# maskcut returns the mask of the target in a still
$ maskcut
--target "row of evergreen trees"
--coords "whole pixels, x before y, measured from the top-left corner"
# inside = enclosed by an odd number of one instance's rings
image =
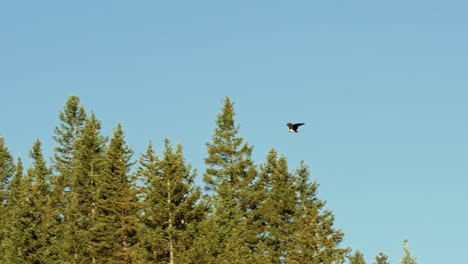
[[[317,196],[317,183],[309,180],[309,168],[302,162],[294,172],[289,170],[286,158],[273,149],[268,154],[264,163],[257,166],[252,159],[252,147],[238,135],[239,127],[234,120],[234,105],[227,97],[218,115],[212,141],[207,144],[206,170],[203,175],[205,190],[195,184],[196,171],[185,161],[181,144],[174,146],[166,138],[163,153],[157,153],[151,141],[137,161],[133,160],[134,151],[126,144],[124,131],[120,123],[115,127],[110,138],[101,135],[101,123],[92,112],[86,112],[78,97],[71,95],[59,115],[60,123],[56,126],[53,137],[56,143],[50,167],[44,158],[39,139],[34,144],[30,152],[31,166],[24,170],[21,159],[15,160],[0,137],[0,263],[250,263],[365,263],[362,253],[340,246],[344,233],[333,227],[334,217]],[[374,263],[382,264],[389,263],[386,255],[380,253]],[[417,263],[407,250],[408,259],[401,263]]]

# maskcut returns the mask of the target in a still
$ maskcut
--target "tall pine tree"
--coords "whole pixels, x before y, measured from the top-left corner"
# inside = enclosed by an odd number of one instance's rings
[[[295,214],[297,210],[297,181],[292,174],[289,173],[286,159],[284,156],[278,157],[276,150],[272,149],[268,153],[265,164],[261,166],[256,189],[261,190],[259,200],[258,208],[255,212],[256,226],[258,226],[258,236],[263,247],[259,247],[262,251],[257,253],[262,254],[266,260],[267,258],[269,263],[283,263],[289,260],[289,256],[293,247],[289,247],[289,241],[297,231],[294,226],[296,222],[295,218]]]
[[[72,263],[93,263],[98,256],[93,243],[93,235],[92,231],[96,223],[97,195],[97,182],[104,169],[104,158],[106,138],[101,135],[101,123],[93,113],[86,120],[82,133],[75,143],[75,148],[73,151],[73,171],[70,175],[71,179],[70,190],[70,202],[64,213],[64,240],[62,244],[62,254],[61,258]]]
[[[67,100],[63,111],[59,112],[59,118],[61,122],[54,130],[55,134],[53,137],[58,144],[55,148],[54,157],[54,168],[58,173],[56,182],[57,188],[60,188],[60,191],[65,192],[71,185],[74,158],[75,148],[75,143],[80,137],[82,133],[86,119],[86,114],[84,108],[80,103],[80,100],[78,96],[70,96]]]
[[[334,228],[334,217],[331,211],[325,208],[325,202],[318,198],[317,193],[318,183],[310,181],[310,172],[308,167],[302,161],[294,174],[297,179],[297,210],[295,214],[295,229],[299,231],[290,241],[294,249],[291,254],[291,258],[301,264],[305,259],[311,263],[338,263],[343,262],[350,248],[341,248],[340,245],[344,237],[344,233]]]
[[[261,200],[255,213],[255,225],[258,226],[260,242],[258,248],[258,253],[270,263],[310,263],[314,264],[325,263],[339,263],[344,261],[348,249],[338,247],[343,237],[343,233],[333,228],[333,217],[330,211],[324,209],[325,203],[318,198],[316,192],[317,184],[309,181],[310,174],[307,166],[303,162],[293,174],[289,172],[285,156],[278,157],[276,150],[272,149],[268,154],[266,162],[260,169],[260,176],[255,189],[261,189],[259,199]]]
[[[404,254],[401,258],[400,261],[401,264],[417,264],[417,260],[415,256],[413,256],[409,247],[409,245],[408,240],[404,240],[403,246],[404,248]]]
[[[132,254],[134,247],[137,243],[137,224],[136,207],[137,199],[136,194],[131,188],[129,173],[132,164],[131,159],[133,152],[126,144],[122,127],[120,122],[113,132],[110,142],[103,159],[103,169],[100,174],[96,179],[96,189],[95,210],[93,218],[94,224],[91,229],[92,237],[92,247],[93,263],[131,263],[132,259]]]
[[[15,187],[22,187],[17,191],[24,197],[16,204],[21,207],[17,209],[18,219],[16,226],[21,233],[19,239],[15,238],[17,252],[13,258],[15,257],[22,262],[31,263],[39,263],[52,262],[56,257],[51,249],[53,241],[56,237],[54,230],[54,215],[52,210],[50,197],[51,189],[50,183],[51,171],[47,166],[42,153],[41,143],[38,139],[34,144],[30,152],[30,157],[33,164],[27,171],[23,184],[21,184],[19,179],[15,179]]]
[[[6,145],[5,146],[4,138],[0,136],[0,210],[5,206],[7,202],[8,191],[8,185],[12,178],[14,174],[14,170],[15,166],[14,165],[13,158]]]
[[[56,174],[52,179],[53,190],[52,191],[52,207],[56,216],[56,223],[55,228],[57,231],[57,239],[54,241],[59,244],[52,246],[62,258],[61,261],[66,262],[69,256],[63,253],[62,249],[65,230],[68,223],[64,223],[66,211],[70,204],[70,189],[72,184],[74,168],[73,167],[75,160],[74,154],[78,153],[75,150],[77,141],[80,137],[84,128],[86,118],[86,114],[84,108],[80,103],[79,97],[73,95],[68,98],[63,110],[59,114],[59,119],[61,123],[55,127],[53,139],[56,141],[57,145],[54,149],[53,163],[53,167]]]
[[[7,206],[6,220],[5,225],[1,228],[7,233],[2,241],[2,253],[0,257],[0,263],[25,263],[26,256],[25,255],[25,249],[28,242],[25,231],[28,215],[27,198],[26,200],[27,191],[27,187],[23,172],[23,167],[21,159],[19,157],[15,167],[15,173],[11,182],[8,186],[8,190],[9,194]]]
[[[143,215],[146,233],[145,240],[145,246],[148,250],[147,257],[147,262],[176,263],[199,263],[195,253],[194,242],[198,232],[199,224],[204,218],[207,206],[200,202],[201,190],[194,183],[195,174],[184,160],[182,147],[179,143],[174,151],[167,138],[164,143],[165,148],[162,160],[158,159],[151,144],[148,147],[147,151],[141,158],[138,173],[145,184],[143,191],[144,198]]]
[[[140,254],[142,262],[156,262],[161,255],[163,255],[163,247],[158,247],[162,240],[162,237],[157,236],[161,234],[156,231],[158,224],[157,218],[153,213],[153,206],[159,205],[158,200],[155,199],[152,193],[154,189],[153,185],[151,182],[160,175],[160,160],[151,142],[150,141],[145,153],[140,155],[138,168],[135,174],[136,181],[141,182],[137,186],[140,205],[139,207],[140,211],[138,215],[142,224],[139,230],[139,248],[142,250]]]
[[[255,240],[254,233],[247,224],[253,198],[248,189],[252,187],[256,174],[256,168],[251,158],[253,147],[249,146],[238,134],[239,126],[234,123],[234,104],[227,96],[223,102],[222,110],[217,117],[212,142],[207,143],[208,151],[208,157],[204,160],[208,167],[203,178],[207,188],[212,194],[211,202],[214,210],[209,220],[211,228],[204,241],[211,241],[212,245],[205,248],[212,250],[209,255],[213,255],[215,263],[244,263],[251,262],[252,246]]]
[[[8,234],[6,228],[2,228],[8,224],[8,211],[9,207],[8,205],[10,202],[11,191],[9,187],[11,181],[15,173],[15,164],[14,166],[13,158],[5,144],[4,138],[0,136],[0,255],[6,254],[5,253],[6,242]]]

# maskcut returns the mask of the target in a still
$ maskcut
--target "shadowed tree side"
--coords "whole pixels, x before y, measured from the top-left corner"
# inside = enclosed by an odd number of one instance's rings
[[[26,258],[24,250],[26,247],[25,233],[22,231],[26,229],[25,225],[28,214],[26,203],[27,187],[25,178],[23,172],[23,167],[21,159],[18,158],[15,168],[15,173],[13,178],[8,187],[9,196],[7,205],[6,222],[2,229],[7,232],[2,242],[2,253],[0,256],[1,263],[24,263]]]
[[[13,158],[4,141],[4,138],[0,136],[0,210],[2,210],[4,205],[6,205],[8,201],[8,186],[10,182],[14,175],[15,169]],[[1,214],[0,219],[1,221]]]
[[[14,175],[15,167],[12,156],[5,144],[4,139],[1,135],[0,137],[0,227],[6,226],[7,222],[7,212],[9,200],[9,195],[11,194],[9,190],[9,185]],[[1,228],[0,231],[0,255],[4,255],[4,241],[6,238],[7,234],[5,229]]]

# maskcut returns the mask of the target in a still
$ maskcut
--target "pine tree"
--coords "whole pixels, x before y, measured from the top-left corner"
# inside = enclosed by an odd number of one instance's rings
[[[8,191],[7,192],[9,182],[10,182],[14,174],[14,168],[15,168],[12,156],[5,144],[4,138],[0,136],[0,207],[6,205],[7,201]]]
[[[205,221],[202,238],[206,241],[204,246],[208,249],[208,258],[204,259],[204,263],[254,263],[255,257],[254,253],[251,247],[251,237],[252,227],[248,225],[248,219],[237,202],[238,198],[235,195],[236,191],[231,184],[221,184],[218,190],[218,194],[214,198],[213,204],[215,212]]]
[[[224,183],[228,183],[236,188],[236,196],[247,196],[242,192],[251,185],[256,174],[255,167],[251,158],[253,148],[244,142],[243,138],[238,136],[239,126],[236,125],[234,119],[235,114],[234,110],[234,106],[229,97],[226,97],[221,111],[218,115],[216,121],[217,127],[215,128],[211,143],[207,143],[208,151],[208,156],[204,161],[209,167],[207,168],[203,178],[207,185],[207,189],[216,193],[219,187]]]
[[[294,230],[297,197],[297,180],[289,173],[286,158],[282,156],[278,158],[276,150],[272,149],[268,153],[265,164],[260,167],[260,178],[256,185],[262,190],[259,205],[255,213],[256,223],[259,229],[259,235],[261,242],[264,246],[260,255],[264,255],[268,262],[273,263],[283,263],[287,261],[292,249],[288,242],[297,230]]]
[[[390,264],[388,260],[388,258],[384,253],[380,252],[375,258],[375,260],[374,264]]]
[[[14,174],[15,164],[14,166],[13,158],[10,153],[4,142],[4,138],[0,136],[0,227],[4,227],[7,223],[7,212],[9,200],[8,196],[9,196],[8,186]],[[4,246],[4,242],[6,238],[6,231],[4,228],[0,228],[0,255],[2,255]]]
[[[208,157],[204,160],[208,167],[203,177],[207,190],[211,192],[211,200],[214,210],[210,220],[212,228],[207,236],[211,234],[212,238],[206,237],[205,241],[212,241],[213,245],[205,247],[211,249],[210,255],[215,257],[215,263],[231,262],[235,261],[239,263],[251,261],[246,259],[252,255],[251,249],[255,239],[252,232],[247,224],[248,215],[252,206],[253,198],[248,188],[252,187],[256,174],[256,169],[251,157],[253,148],[248,145],[238,134],[239,128],[234,121],[234,106],[229,97],[225,97],[221,112],[217,116],[215,128],[211,143],[207,143],[208,151]]]
[[[155,231],[158,226],[152,211],[154,197],[152,193],[153,188],[151,182],[155,177],[159,177],[160,173],[160,160],[153,147],[152,143],[150,141],[145,153],[141,154],[137,171],[134,177],[141,184],[137,186],[139,201],[139,207],[140,211],[138,215],[142,224],[139,235],[139,248],[144,249],[140,254],[142,260],[150,263],[158,261],[158,256],[163,253],[162,247],[156,246],[162,241],[162,237],[156,237],[159,233]],[[156,199],[154,204],[157,204]]]
[[[408,240],[404,240],[404,254],[400,261],[401,264],[417,264],[417,261],[415,256],[413,256],[409,247]]]
[[[76,141],[79,139],[83,131],[86,118],[86,114],[84,108],[80,103],[80,100],[78,96],[70,96],[67,101],[63,111],[59,112],[59,118],[61,122],[55,129],[55,136],[52,136],[58,145],[55,149],[54,158],[54,168],[58,173],[56,182],[57,188],[60,188],[62,192],[66,193],[66,189],[70,188],[71,182],[71,176],[73,169],[75,146]]]
[[[20,180],[15,179],[15,188],[21,186],[19,192],[23,197],[17,204],[20,208],[12,209],[18,213],[18,221],[14,221],[13,225],[18,228],[19,238],[11,238],[15,242],[13,248],[17,252],[10,255],[13,258],[21,262],[32,263],[40,263],[49,262],[55,258],[50,250],[55,235],[53,231],[54,216],[50,207],[51,203],[49,194],[51,188],[49,182],[51,175],[51,171],[47,166],[44,159],[41,148],[41,143],[38,139],[34,144],[30,152],[30,157],[33,163],[32,167],[27,170],[27,175],[22,184]]]
[[[68,207],[70,206],[70,190],[72,182],[73,166],[75,159],[74,155],[77,141],[80,137],[84,128],[86,117],[84,107],[80,104],[80,100],[78,96],[70,96],[67,100],[64,109],[59,114],[59,119],[61,122],[54,130],[55,134],[53,137],[57,144],[54,150],[53,163],[56,174],[52,179],[53,190],[51,195],[52,199],[52,207],[56,216],[56,222],[55,227],[57,235],[56,245],[53,245],[53,250],[62,257],[61,262],[67,261],[69,256],[62,254],[62,248],[66,225],[64,216]]]
[[[75,148],[73,151],[73,163],[72,161],[73,172],[71,173],[70,202],[64,213],[64,237],[62,245],[62,257],[60,258],[72,263],[91,263],[96,260],[97,256],[92,243],[92,235],[91,230],[95,227],[95,223],[97,202],[97,181],[99,176],[102,175],[104,168],[104,157],[106,138],[100,135],[101,123],[92,112],[90,117],[86,119],[85,125],[82,133],[75,143]]]
[[[148,251],[147,255],[147,262],[176,263],[202,263],[197,260],[194,245],[194,241],[198,232],[199,224],[205,216],[206,206],[199,201],[201,194],[200,188],[194,185],[195,172],[184,161],[182,147],[179,143],[174,151],[167,138],[164,143],[165,148],[162,161],[158,158],[154,151],[151,143],[140,159],[139,175],[145,184],[143,191],[144,200],[143,217],[146,228],[145,245]]]
[[[120,122],[113,132],[109,146],[104,156],[103,169],[100,175],[96,179],[96,184],[97,196],[95,201],[94,224],[91,229],[92,235],[92,242],[93,262],[98,263],[131,263],[133,247],[136,243],[137,218],[135,214],[136,210],[136,193],[131,190],[129,173],[132,163],[130,162],[133,152],[126,144],[122,127]]]
[[[349,257],[350,264],[365,264],[364,256],[358,249],[353,255]]]
[[[309,181],[310,172],[308,167],[302,161],[295,173],[297,180],[297,208],[294,225],[295,229],[299,231],[296,235],[292,237],[291,243],[294,248],[290,257],[299,263],[303,263],[305,259],[311,263],[341,263],[349,251],[349,248],[340,248],[339,245],[342,241],[345,235],[340,230],[336,230],[333,226],[334,222],[334,216],[330,210],[325,209],[325,202],[321,200],[317,197],[317,193],[318,183]]]
[[[14,176],[8,187],[9,196],[7,206],[6,221],[2,229],[6,231],[6,235],[2,242],[2,249],[3,253],[0,257],[0,263],[25,263],[26,256],[25,255],[25,250],[27,243],[25,230],[26,226],[29,208],[27,206],[26,202],[27,188],[23,173],[22,159],[18,158],[15,168]]]
[[[330,211],[324,209],[325,203],[316,197],[317,184],[308,182],[310,174],[307,166],[303,162],[293,174],[289,172],[286,158],[282,156],[278,157],[277,150],[271,149],[267,156],[266,163],[260,167],[260,178],[256,185],[263,190],[263,194],[259,197],[261,201],[257,208],[255,217],[261,241],[258,246],[258,252],[271,263],[339,263],[343,261],[349,249],[338,247],[343,238],[343,232],[333,229],[333,217]]]

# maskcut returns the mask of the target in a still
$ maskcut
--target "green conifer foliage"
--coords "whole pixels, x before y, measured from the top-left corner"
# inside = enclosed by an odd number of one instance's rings
[[[251,158],[253,147],[249,146],[242,138],[238,136],[239,126],[235,125],[234,116],[234,105],[230,98],[226,97],[221,111],[218,115],[216,121],[217,126],[214,131],[212,142],[207,143],[208,151],[208,157],[204,160],[208,167],[203,178],[207,186],[210,191],[218,192],[218,188],[224,183],[228,183],[234,187],[236,192],[236,196],[247,196],[242,192],[251,185],[256,173],[255,167]]]
[[[64,243],[62,243],[62,258],[73,263],[93,263],[98,256],[93,244],[93,235],[92,231],[96,224],[97,194],[97,184],[98,178],[102,175],[104,168],[104,155],[106,139],[100,133],[101,123],[93,113],[86,121],[83,131],[76,143],[73,153],[74,158],[72,163],[73,171],[71,175],[70,202],[66,209],[64,214],[65,220]]]
[[[133,152],[126,144],[122,127],[120,122],[113,132],[109,146],[104,156],[103,169],[96,179],[96,191],[95,210],[93,218],[94,224],[91,229],[92,237],[92,241],[93,261],[100,263],[130,263],[132,259],[132,253],[136,243],[137,223],[136,208],[137,210],[137,199],[136,194],[131,188],[129,173]]]
[[[70,257],[63,254],[62,248],[66,225],[64,216],[68,207],[70,206],[70,190],[73,179],[73,165],[75,161],[74,155],[76,146],[76,142],[80,137],[83,130],[86,118],[86,114],[83,106],[81,106],[79,96],[70,96],[67,100],[64,109],[59,114],[59,119],[61,123],[54,130],[55,134],[53,137],[57,144],[54,150],[53,163],[53,167],[56,173],[51,182],[53,186],[52,195],[52,206],[55,212],[56,220],[57,239],[54,241],[58,243],[53,247],[62,258],[61,261],[64,262]]]
[[[145,239],[148,262],[177,263],[198,263],[195,255],[194,240],[198,233],[199,223],[203,220],[207,207],[199,201],[201,194],[200,188],[194,185],[195,173],[184,160],[182,146],[178,144],[174,151],[167,138],[164,144],[165,149],[162,160],[158,159],[151,144],[148,147],[147,151],[141,158],[138,173],[145,183],[145,187],[143,191],[144,201],[144,219],[146,234]]]
[[[84,108],[80,103],[80,100],[78,96],[70,96],[67,101],[63,111],[59,112],[59,118],[61,122],[55,129],[55,134],[53,137],[58,145],[55,149],[54,157],[55,169],[58,172],[61,179],[59,182],[65,185],[63,188],[70,187],[71,174],[73,167],[74,158],[73,156],[75,147],[75,143],[80,137],[83,130],[86,118],[86,114]]]
[[[349,258],[350,264],[365,264],[364,255],[358,249],[353,255],[349,256]]]
[[[214,211],[210,220],[212,228],[208,232],[207,237],[210,233],[213,237],[205,239],[214,243],[206,247],[212,250],[211,255],[216,257],[216,262],[232,261],[242,255],[242,259],[252,254],[245,254],[251,252],[254,235],[254,231],[248,229],[252,227],[246,224],[251,212],[253,197],[249,189],[253,184],[256,174],[256,169],[251,157],[253,148],[244,142],[243,138],[238,136],[239,127],[234,122],[234,105],[228,96],[224,101],[221,112],[217,117],[212,142],[207,143],[208,151],[208,157],[204,160],[208,166],[203,178],[207,188],[212,194],[211,201]],[[234,253],[238,256],[225,255]]]
[[[415,256],[413,256],[409,247],[408,240],[404,240],[403,247],[404,245],[404,254],[400,261],[401,264],[417,264],[417,260]]]
[[[310,172],[308,167],[302,161],[298,168],[294,174],[297,179],[297,208],[294,225],[297,232],[290,241],[291,245],[294,249],[291,253],[291,258],[301,264],[305,260],[311,263],[339,263],[345,260],[345,257],[349,251],[349,248],[343,248],[339,247],[344,237],[344,233],[334,228],[334,216],[330,210],[325,209],[325,202],[321,200],[317,197],[317,192],[318,184],[315,182],[310,182]]]
[[[140,207],[141,212],[139,213],[140,221],[142,225],[141,231],[139,235],[139,245],[143,250],[141,254],[142,259],[150,263],[156,263],[159,255],[164,255],[162,247],[157,246],[162,242],[162,237],[157,236],[161,234],[157,230],[159,226],[158,223],[157,218],[153,212],[154,208],[160,204],[153,193],[158,191],[154,188],[153,180],[160,177],[160,161],[158,156],[154,149],[153,144],[150,142],[147,147],[146,152],[142,153],[139,159],[139,163],[135,178],[143,184],[139,188],[138,194],[141,202]]]
[[[25,263],[25,247],[26,243],[24,233],[27,214],[28,214],[27,209],[28,210],[26,202],[27,188],[23,173],[23,168],[21,159],[19,157],[15,167],[14,177],[8,187],[9,196],[7,206],[6,220],[5,225],[1,227],[7,233],[2,241],[2,253],[0,256],[0,263]]]
[[[2,137],[0,137],[0,263],[11,264],[48,263],[171,263],[196,264],[200,263],[279,264],[287,263],[336,264],[340,263],[365,264],[364,257],[360,250],[350,254],[350,248],[340,247],[344,234],[334,227],[334,216],[317,195],[318,184],[310,179],[310,170],[302,161],[296,170],[289,171],[286,157],[278,154],[275,149],[270,150],[264,163],[258,166],[252,160],[253,147],[238,135],[240,126],[235,123],[234,103],[227,97],[223,100],[211,141],[207,143],[206,170],[202,176],[207,189],[205,193],[195,183],[196,171],[185,161],[181,143],[173,147],[168,138],[164,142],[164,150],[159,157],[150,143],[140,158],[137,169],[133,172],[132,149],[127,145],[122,125],[118,123],[109,140],[101,134],[101,123],[92,112],[88,116],[77,96],[70,96],[59,115],[60,123],[54,130],[56,145],[52,158],[53,167],[48,167],[42,153],[41,142],[37,139],[30,152],[31,164],[24,173],[21,158],[15,163]],[[401,264],[417,264],[405,239]],[[382,253],[376,256],[374,264],[389,264],[387,256]]]
[[[316,194],[317,184],[309,181],[310,174],[307,166],[302,163],[294,173],[289,172],[285,156],[278,157],[277,151],[273,149],[268,154],[265,164],[260,167],[260,177],[256,184],[256,189],[262,189],[259,196],[260,202],[255,212],[255,224],[258,228],[260,241],[258,245],[258,252],[263,259],[268,259],[268,263],[339,263],[344,261],[348,249],[338,247],[343,237],[343,233],[333,228],[333,217],[330,211],[324,209],[325,203],[319,199]]]
[[[14,174],[15,165],[14,165],[13,158],[4,142],[4,138],[0,136],[0,208],[4,208],[2,206],[6,205],[7,201],[8,191],[7,192],[9,182],[10,182]]]
[[[375,258],[375,260],[374,264],[390,264],[388,258],[384,253],[380,252]]]
[[[283,263],[288,257],[292,248],[288,248],[288,242],[296,231],[294,230],[295,216],[297,209],[296,203],[297,199],[297,180],[288,171],[287,161],[284,156],[278,158],[276,150],[272,149],[267,156],[266,163],[260,168],[260,178],[257,184],[260,185],[263,191],[263,195],[256,211],[257,224],[259,227],[259,237],[265,247],[262,253],[270,259],[271,263]]]
[[[7,205],[9,202],[9,195],[8,186],[14,174],[15,164],[14,166],[13,158],[10,153],[4,142],[4,138],[0,136],[0,255],[3,253],[3,242],[7,236],[5,228],[1,228],[7,224]]]
[[[30,157],[33,163],[32,167],[27,170],[26,180],[26,189],[24,195],[25,203],[23,204],[24,208],[20,209],[22,238],[22,242],[20,248],[23,252],[24,260],[28,263],[42,263],[48,260],[56,259],[51,250],[51,246],[55,237],[53,225],[55,216],[51,208],[51,202],[50,198],[51,188],[50,184],[51,170],[47,166],[44,159],[41,148],[41,143],[38,139],[34,144],[30,152]]]

